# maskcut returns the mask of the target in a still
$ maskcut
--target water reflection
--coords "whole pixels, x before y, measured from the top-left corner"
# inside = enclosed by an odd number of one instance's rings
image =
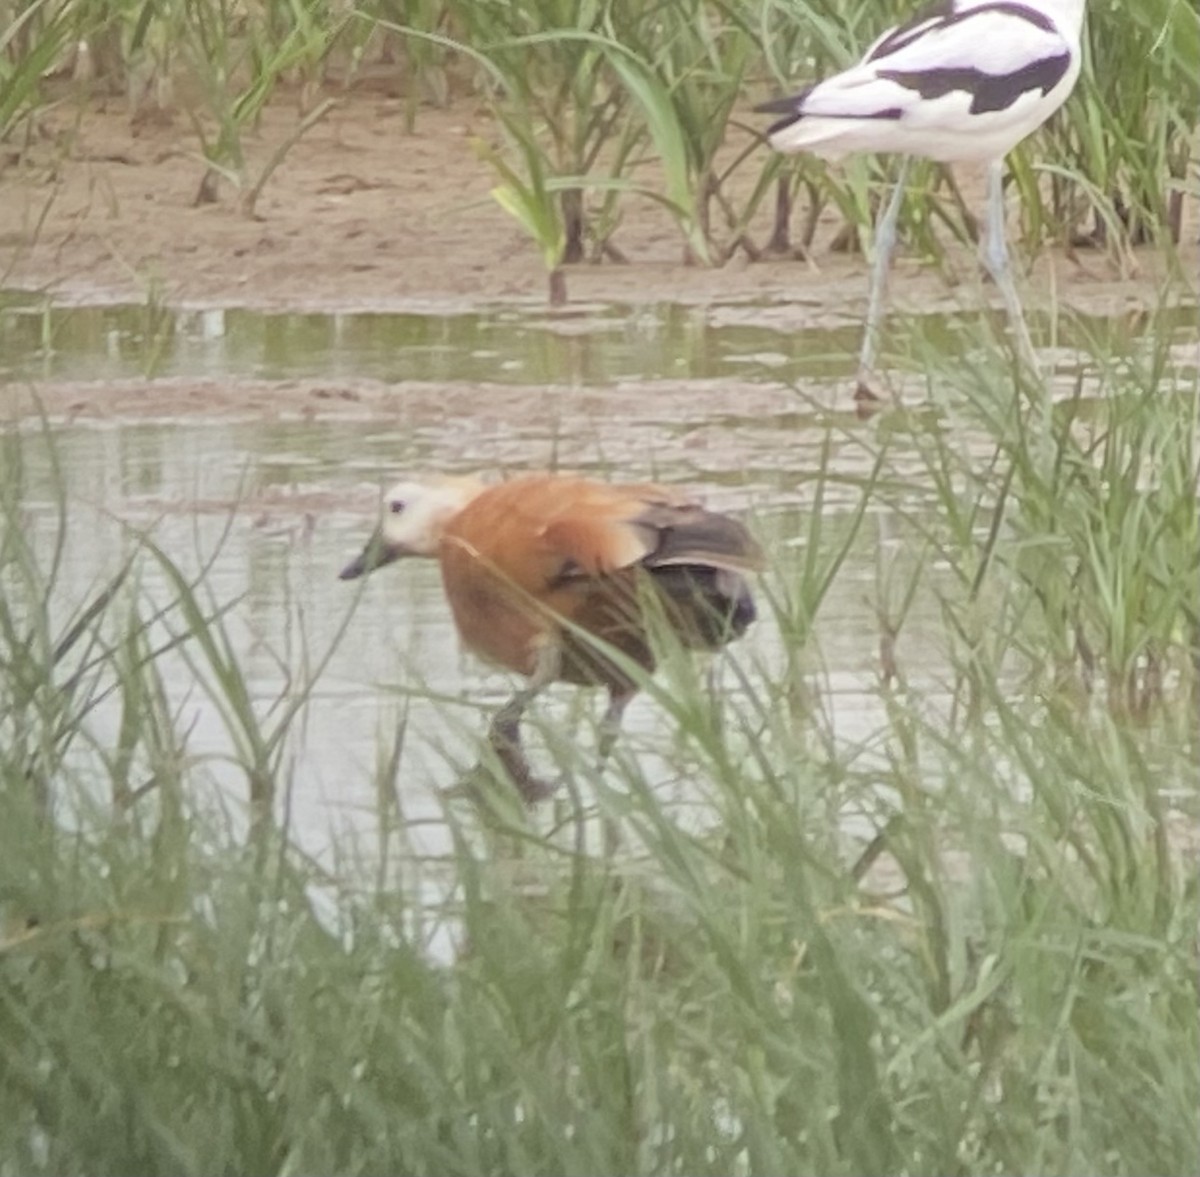
[[[791,302],[687,307],[678,304],[582,306],[544,314],[508,309],[449,315],[365,312],[320,314],[270,313],[240,309],[175,310],[155,305],[58,307],[43,299],[0,290],[0,379],[124,379],[141,376],[256,377],[265,379],[370,377],[391,381],[458,381],[524,384],[554,383],[598,387],[626,380],[738,378],[753,369],[785,369],[790,376],[830,381],[851,375],[861,327],[856,319],[819,319]],[[1080,347],[1100,337],[1127,348],[1149,333],[1194,340],[1197,309],[1183,305],[1146,316],[1113,319],[1081,315],[1030,320],[1038,346]],[[969,348],[978,315],[921,315],[919,331],[946,355]],[[895,331],[903,321],[894,315],[888,330]]]

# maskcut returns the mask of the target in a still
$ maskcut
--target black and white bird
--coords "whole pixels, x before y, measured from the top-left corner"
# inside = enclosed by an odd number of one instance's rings
[[[1028,356],[1033,354],[1010,269],[1005,236],[1002,182],[1004,156],[1062,105],[1077,82],[1081,65],[1080,35],[1086,0],[944,0],[877,38],[857,65],[815,84],[795,96],[762,105],[758,110],[783,116],[766,132],[773,147],[785,153],[808,151],[830,160],[856,152],[893,152],[905,155],[894,191],[877,224],[871,288],[858,376],[860,396],[871,396],[869,378],[876,351],[888,269],[909,157],[920,156],[941,162],[971,161],[988,164],[987,227],[983,261],[1004,296],[1011,322]]]

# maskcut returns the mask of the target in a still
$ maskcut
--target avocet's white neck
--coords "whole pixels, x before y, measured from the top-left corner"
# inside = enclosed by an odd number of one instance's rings
[[[1086,0],[1040,0],[1039,6],[1051,13],[1056,21],[1063,30],[1071,32],[1077,39],[1080,35],[1084,13],[1086,5]]]

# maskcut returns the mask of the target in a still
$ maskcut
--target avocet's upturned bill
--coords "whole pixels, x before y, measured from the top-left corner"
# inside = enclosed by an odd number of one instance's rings
[[[767,130],[771,145],[783,152],[807,151],[831,160],[856,152],[892,152],[944,161],[989,162],[988,231],[984,260],[1005,295],[1016,326],[1023,331],[1005,248],[1001,183],[1003,156],[1062,105],[1078,80],[1081,62],[1080,37],[1085,0],[946,0],[886,32],[872,44],[860,63],[795,95],[763,105],[759,110],[782,116]],[[859,379],[861,388],[873,355],[888,257],[894,244],[895,222],[904,172],[876,232],[876,265]]]

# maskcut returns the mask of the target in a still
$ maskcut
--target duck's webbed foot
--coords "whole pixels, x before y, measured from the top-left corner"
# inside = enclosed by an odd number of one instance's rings
[[[531,769],[521,741],[519,724],[520,711],[510,715],[511,702],[496,717],[489,728],[488,741],[506,773],[524,802],[532,805],[547,799],[557,790],[557,784],[535,776]]]
[[[494,716],[488,732],[488,742],[525,803],[531,805],[546,799],[556,791],[557,785],[540,779],[534,775],[529,765],[521,740],[520,723],[528,706],[547,686],[558,678],[561,658],[558,646],[548,643],[539,650],[536,665],[528,685],[514,695]]]

